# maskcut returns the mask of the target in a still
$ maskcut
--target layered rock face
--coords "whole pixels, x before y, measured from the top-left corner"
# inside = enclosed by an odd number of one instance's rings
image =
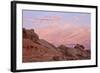
[[[63,46],[65,45],[60,45],[59,47],[55,47],[54,45],[43,39],[39,39],[39,36],[35,33],[34,29],[27,29],[23,28],[23,62],[37,62],[52,61],[57,61],[72,60],[77,60],[86,59],[90,59],[90,50],[86,51],[88,50],[85,50],[85,47],[79,44],[76,44],[76,46],[71,48],[69,47]]]
[[[35,33],[33,29],[29,30],[23,29],[23,62],[33,62],[48,61],[53,61],[55,57],[59,57],[59,59],[62,55],[62,53],[58,51],[57,51],[56,47],[46,41],[42,39],[39,39],[38,35]]]

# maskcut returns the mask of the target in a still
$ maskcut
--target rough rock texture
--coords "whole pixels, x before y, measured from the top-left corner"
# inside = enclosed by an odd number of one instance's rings
[[[78,60],[85,59],[89,59],[90,57],[89,58],[90,53],[87,53],[87,51],[83,49],[84,48],[77,45],[75,45],[75,48],[65,47],[67,46],[62,45],[58,47],[65,56],[65,59],[68,60]],[[76,48],[76,46],[77,46],[77,47]]]
[[[69,48],[71,47],[67,47],[63,45],[58,46],[60,47],[55,47],[54,45],[43,39],[39,39],[39,36],[35,33],[34,29],[27,29],[23,28],[23,62],[36,62],[51,61],[57,61],[72,60],[77,60],[86,59],[90,59],[91,55],[90,57],[90,50],[85,50],[85,47],[83,45],[77,44],[76,43],[75,47]]]
[[[74,48],[84,49],[86,48],[82,45],[78,44],[76,44]]]
[[[24,27],[23,30],[23,38],[32,40],[34,42],[38,40],[39,39],[38,35],[34,32],[34,29],[26,30]]]
[[[35,62],[39,61],[37,62],[42,61],[51,61],[55,60],[55,57],[60,60],[60,59],[62,55],[62,53],[58,51],[57,50],[55,46],[42,39],[39,39],[38,35],[36,33],[35,34],[33,30],[28,30],[24,29],[23,34],[23,62]]]

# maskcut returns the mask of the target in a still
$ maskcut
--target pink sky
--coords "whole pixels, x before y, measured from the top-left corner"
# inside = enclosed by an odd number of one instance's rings
[[[35,29],[35,31],[39,36],[40,39],[44,39],[49,42],[55,45],[56,46],[58,46],[62,44],[67,46],[69,44],[80,44],[84,45],[87,49],[90,49],[91,43],[90,45],[91,39],[90,37],[91,33],[90,35],[91,31],[90,33],[91,29],[91,22],[90,18],[91,18],[90,14],[86,13],[74,13],[74,12],[72,13],[68,12],[70,13],[65,12],[67,13],[63,12],[52,12],[46,11],[48,12],[44,11],[45,12],[41,11],[24,11],[23,14],[23,27],[29,29]]]
[[[65,45],[70,44],[82,44],[86,46],[87,47],[91,46],[90,45],[89,42],[90,44],[90,32],[89,27],[84,26],[80,26],[79,24],[79,26],[71,24],[66,23],[62,25],[58,25],[59,23],[59,21],[56,22],[55,20],[55,23],[50,24],[44,29],[45,28],[37,29],[34,31],[39,35],[40,39],[44,39],[57,46],[61,45],[61,44]]]

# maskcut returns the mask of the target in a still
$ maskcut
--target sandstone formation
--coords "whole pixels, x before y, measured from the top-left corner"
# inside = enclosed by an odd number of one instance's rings
[[[23,62],[37,62],[52,61],[57,61],[72,60],[79,60],[86,59],[90,59],[91,56],[90,55],[91,51],[90,53],[90,50],[85,50],[85,47],[83,45],[77,44],[76,43],[75,47],[66,47],[65,45],[61,45],[57,47],[54,46],[54,45],[43,39],[39,39],[39,36],[35,33],[34,29],[27,29],[23,28]]]

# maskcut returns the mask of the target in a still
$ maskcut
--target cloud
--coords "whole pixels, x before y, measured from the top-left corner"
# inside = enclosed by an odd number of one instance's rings
[[[33,24],[32,23],[31,28],[34,28],[36,33],[38,34],[41,39],[44,39],[52,43],[57,46],[63,44],[65,45],[70,44],[77,44],[77,43],[81,44],[85,44],[86,46],[90,46],[90,27],[87,27],[80,24],[80,25],[72,23],[74,22],[69,23],[65,21],[63,21],[63,19],[59,16],[43,16],[42,18],[38,17],[40,18],[36,18],[32,20],[31,18],[31,20]]]
[[[54,23],[50,25],[47,25],[49,26],[43,29],[40,29],[36,30],[36,31],[42,40],[43,39],[44,39],[52,43],[57,46],[61,44],[65,44],[63,45],[70,44],[77,44],[77,43],[81,44],[85,44],[87,46],[86,44],[89,44],[90,47],[90,41],[89,43],[90,39],[90,28],[79,26],[74,25],[66,23],[62,25],[63,24],[59,24],[58,22],[56,23]]]

